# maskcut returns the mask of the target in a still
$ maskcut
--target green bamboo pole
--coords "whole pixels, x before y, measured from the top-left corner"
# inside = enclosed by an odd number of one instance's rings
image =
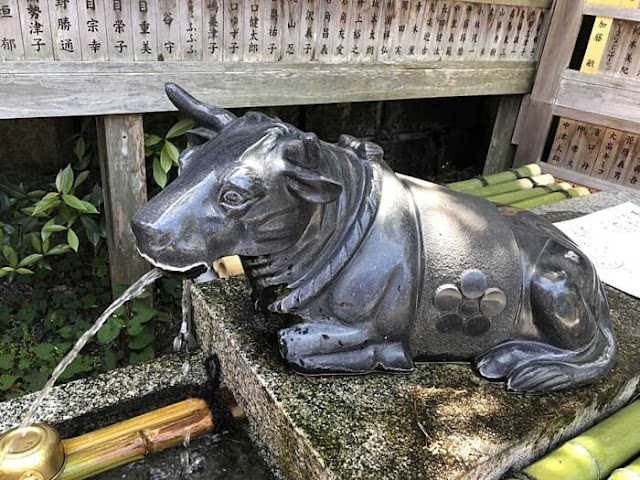
[[[640,454],[640,401],[636,401],[563,445],[521,471],[523,476],[532,480],[603,480],[617,467],[623,465],[631,459]]]
[[[557,184],[540,187],[534,187],[534,188],[490,196],[491,197],[484,197],[491,202],[505,204],[509,205],[515,202],[529,199],[558,191],[571,189],[572,187],[570,183],[562,182]]]
[[[529,177],[539,175],[541,174],[541,168],[536,164],[528,164],[515,169],[485,176],[452,183],[448,185],[449,188],[456,191],[464,191],[481,188],[486,185],[493,185],[510,181],[523,177]]]
[[[511,206],[524,209],[528,209],[554,203],[568,198],[579,197],[587,195],[590,193],[588,189],[583,187],[578,187],[560,192],[556,192],[525,200],[512,203]]]
[[[471,190],[467,190],[462,193],[482,197],[487,197],[499,194],[523,190],[531,189],[539,185],[550,185],[556,182],[553,176],[549,174],[544,174],[528,178],[524,178],[502,183]]]
[[[609,476],[608,480],[640,480],[640,456],[631,463],[622,468],[616,470]]]
[[[141,424],[138,431],[131,431],[128,423],[122,436],[105,435],[99,434],[100,443],[96,442],[96,438],[88,438],[87,448],[82,448],[76,443],[76,450],[70,453],[65,452],[66,462],[55,480],[84,480],[117,467],[143,458],[148,455],[183,443],[186,438],[192,439],[214,430],[214,424],[211,411],[207,408],[202,410],[195,410],[190,415],[158,425],[153,417],[149,427]],[[112,430],[115,432],[119,424],[115,424]]]

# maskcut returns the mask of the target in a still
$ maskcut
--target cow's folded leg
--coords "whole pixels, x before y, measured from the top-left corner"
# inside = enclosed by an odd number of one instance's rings
[[[566,350],[560,349],[540,342],[523,340],[513,340],[498,345],[486,352],[478,356],[474,360],[474,365],[480,374],[487,379],[496,380],[502,380],[507,378],[514,371],[543,357],[547,359],[558,358],[566,355]]]
[[[379,369],[394,372],[409,372],[413,370],[414,365],[410,354],[405,346],[400,342],[386,343],[368,343],[362,330],[359,337],[353,334],[344,336],[343,340],[336,340],[331,346],[328,342],[332,339],[321,338],[323,343],[311,339],[305,343],[300,339],[312,334],[312,328],[308,329],[306,335],[304,331],[308,326],[302,325],[297,333],[293,327],[293,332],[285,331],[281,332],[280,349],[282,355],[294,369],[300,372],[310,374],[333,373],[364,373]],[[303,345],[309,349],[309,353],[304,353]],[[328,346],[339,347],[333,350],[328,350]],[[346,334],[347,327],[338,327],[345,329],[341,332]],[[312,353],[310,347],[317,347]]]
[[[287,357],[289,363],[293,369],[299,372],[307,374],[352,373],[366,373],[375,370],[377,365],[376,346],[370,345],[354,350],[321,355],[313,355],[303,356],[295,358]]]
[[[364,324],[360,328],[342,325],[335,323],[304,323],[279,331],[279,344],[282,355],[286,358],[298,358],[304,356],[339,352],[357,349],[366,344],[368,337]]]

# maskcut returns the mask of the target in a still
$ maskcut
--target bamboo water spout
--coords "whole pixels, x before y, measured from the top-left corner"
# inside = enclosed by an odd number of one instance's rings
[[[74,438],[62,440],[51,426],[40,424],[32,425],[24,429],[13,429],[0,437],[0,447],[8,442],[13,446],[0,467],[0,479],[5,480],[78,480],[85,479],[127,463],[144,458],[148,454],[158,452],[184,442],[187,438],[192,439],[212,431],[214,427],[213,416],[204,400],[195,398],[186,400]]]

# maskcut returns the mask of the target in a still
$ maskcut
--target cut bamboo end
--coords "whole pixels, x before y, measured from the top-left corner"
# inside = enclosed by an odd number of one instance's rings
[[[626,466],[622,468],[616,470],[609,476],[608,480],[640,480],[640,457],[634,461]]]
[[[228,257],[224,257],[218,260],[213,263],[213,268],[220,278],[228,278],[230,277],[244,274],[244,270],[239,256],[228,256]]]
[[[539,175],[542,173],[539,165],[535,164],[530,164],[515,169],[475,178],[449,184],[448,187],[453,190],[464,192],[480,188],[491,185],[495,185],[518,179],[522,177],[530,177]]]
[[[590,193],[589,189],[585,187],[575,187],[574,189],[577,197],[589,195]]]
[[[244,411],[238,404],[232,392],[226,387],[221,387],[220,391],[223,400],[229,410],[231,414],[235,420],[243,420],[247,417]]]
[[[555,178],[550,174],[542,174],[540,175],[536,175],[531,177],[535,184],[543,186],[552,185],[555,183]]]
[[[108,443],[114,440],[145,429],[171,423],[201,411],[209,411],[207,404],[204,400],[196,398],[192,398],[177,403],[104,428],[71,439],[63,440],[65,452],[68,455],[81,450],[89,449],[97,445]]]

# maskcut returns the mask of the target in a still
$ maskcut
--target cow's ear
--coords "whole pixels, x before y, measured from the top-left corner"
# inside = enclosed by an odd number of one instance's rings
[[[312,171],[304,171],[300,170],[298,171],[285,173],[285,180],[287,187],[297,195],[307,201],[318,204],[324,204],[336,201],[339,197],[342,191],[342,185],[317,173]]]
[[[190,145],[195,146],[200,145],[206,142],[215,138],[218,134],[214,131],[210,129],[202,127],[199,127],[186,132],[187,139]]]

